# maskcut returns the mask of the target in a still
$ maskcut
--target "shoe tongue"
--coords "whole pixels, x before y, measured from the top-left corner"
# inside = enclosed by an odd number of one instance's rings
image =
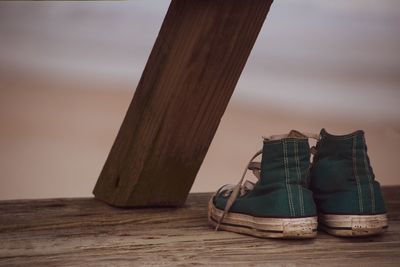
[[[294,130],[291,130],[288,135],[287,138],[301,138],[299,139],[307,138],[307,136],[303,134],[298,131]]]

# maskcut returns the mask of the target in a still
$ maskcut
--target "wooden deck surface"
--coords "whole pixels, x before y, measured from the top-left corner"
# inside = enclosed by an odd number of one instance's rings
[[[114,208],[92,198],[33,200],[0,201],[0,266],[138,266],[179,266],[196,265],[213,266],[218,265],[241,266],[270,265],[288,265],[292,264],[374,266],[400,265],[400,186],[383,188],[389,214],[389,228],[387,233],[381,236],[355,239],[345,238],[338,238],[319,232],[316,239],[304,241],[259,239],[242,235],[220,231],[215,233],[207,224],[207,200],[211,195],[207,193],[191,194],[184,208],[158,208],[124,209]]]

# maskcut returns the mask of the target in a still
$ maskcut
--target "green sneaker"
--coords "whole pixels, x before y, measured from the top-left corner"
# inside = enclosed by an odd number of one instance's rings
[[[378,234],[384,232],[388,226],[386,212],[379,184],[376,180],[367,154],[367,149],[363,131],[357,131],[348,135],[336,136],[329,134],[322,128],[320,135],[320,140],[317,142],[316,149],[311,169],[311,188],[314,194],[314,199],[317,206],[319,219],[319,227],[332,235],[341,236],[365,236]]]
[[[310,150],[307,136],[292,130],[289,134],[269,137],[264,139],[263,149],[256,153],[251,159],[244,172],[240,181],[237,185],[227,185],[220,188],[209,200],[208,217],[210,223],[216,230],[220,229],[265,238],[311,238],[317,235],[317,214],[312,194],[308,187],[309,180]],[[247,180],[242,186],[247,170],[252,170],[258,180],[255,184]],[[262,154],[262,162],[252,162],[255,158]]]

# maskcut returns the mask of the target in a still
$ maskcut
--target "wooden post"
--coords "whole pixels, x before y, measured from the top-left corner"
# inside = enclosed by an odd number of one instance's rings
[[[158,36],[128,111],[93,192],[95,197],[115,206],[176,206],[184,203],[211,142],[224,112],[271,5],[273,0],[172,0]]]

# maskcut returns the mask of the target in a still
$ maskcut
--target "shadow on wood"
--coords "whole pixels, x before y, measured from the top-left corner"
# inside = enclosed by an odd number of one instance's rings
[[[264,21],[273,0],[175,0],[171,3],[131,104],[93,192],[95,197],[115,206],[149,206],[153,205],[176,206],[184,203],[207,151],[238,80]]]

